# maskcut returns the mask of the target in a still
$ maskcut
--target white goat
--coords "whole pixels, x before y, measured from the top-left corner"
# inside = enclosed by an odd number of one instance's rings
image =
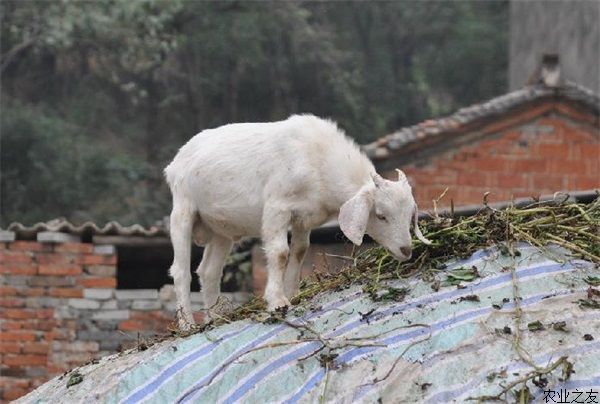
[[[411,257],[410,225],[414,218],[416,237],[427,244],[417,225],[417,209],[409,184],[401,170],[397,182],[384,179],[377,174],[372,163],[346,135],[333,122],[310,115],[294,115],[284,121],[269,123],[239,123],[202,131],[185,144],[164,171],[173,196],[173,208],[170,218],[170,229],[175,258],[169,274],[174,278],[176,296],[180,310],[179,323],[183,328],[193,324],[190,301],[190,250],[192,237],[197,245],[205,245],[204,256],[197,270],[200,280],[204,305],[210,309],[217,301],[224,262],[234,242],[244,237],[261,237],[266,252],[268,276],[265,295],[269,310],[288,305],[290,299],[298,290],[300,268],[309,244],[309,236],[312,229],[337,216],[342,231],[355,245],[360,245],[366,232],[400,261]],[[286,237],[291,227],[291,246]]]

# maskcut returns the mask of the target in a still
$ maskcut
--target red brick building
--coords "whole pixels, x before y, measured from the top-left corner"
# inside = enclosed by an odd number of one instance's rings
[[[172,259],[171,245],[164,227],[145,228],[138,225],[123,227],[113,222],[101,228],[91,223],[75,226],[68,222],[59,220],[27,227],[17,223],[10,225],[8,231],[0,231],[0,402],[16,399],[51,378],[90,360],[118,352],[157,334],[164,335],[175,318],[176,305],[173,288],[168,284],[168,268]],[[199,292],[192,292],[192,305],[195,313],[202,315]],[[247,293],[226,293],[235,304],[247,300]],[[200,251],[196,251],[193,262],[197,265]]]
[[[448,188],[446,195],[439,205],[449,205],[451,198],[456,206],[480,204],[484,193],[490,192],[488,201],[502,201],[563,191],[600,189],[600,139],[599,120],[600,98],[591,91],[573,84],[552,88],[540,84],[523,88],[480,104],[472,105],[444,118],[428,120],[419,124],[398,130],[364,147],[379,171],[391,178],[396,178],[395,167],[404,170],[413,186],[413,191],[421,209],[432,208],[432,202]]]

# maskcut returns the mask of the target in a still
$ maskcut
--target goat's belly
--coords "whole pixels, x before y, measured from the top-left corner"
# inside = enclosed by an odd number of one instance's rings
[[[262,212],[260,209],[249,209],[247,206],[242,209],[229,209],[225,210],[216,208],[200,209],[200,213],[201,221],[214,232],[223,236],[236,240],[246,237],[260,237],[261,230]]]

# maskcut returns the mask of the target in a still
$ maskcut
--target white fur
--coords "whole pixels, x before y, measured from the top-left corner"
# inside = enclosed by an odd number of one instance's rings
[[[178,303],[181,308],[180,325],[184,327],[193,324],[189,297],[190,277],[190,240],[206,247],[203,259],[198,269],[205,307],[212,307],[217,300],[223,264],[233,242],[243,237],[261,237],[267,257],[268,280],[265,295],[270,310],[287,305],[298,288],[299,272],[309,241],[310,230],[339,215],[340,228],[355,244],[361,244],[365,231],[399,259],[408,259],[411,243],[410,224],[416,209],[410,187],[403,174],[397,182],[385,180],[377,175],[371,162],[347,136],[333,122],[310,115],[295,115],[284,121],[269,123],[249,123],[231,124],[201,132],[184,145],[164,171],[173,196],[170,230],[174,251],[174,261],[170,271],[174,279]],[[287,234],[290,227],[293,235],[288,247]]]

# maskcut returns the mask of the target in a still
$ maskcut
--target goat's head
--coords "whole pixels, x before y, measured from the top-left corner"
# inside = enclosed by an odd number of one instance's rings
[[[398,181],[387,180],[375,173],[372,177],[372,182],[362,188],[351,198],[343,204],[340,210],[339,219],[340,228],[349,239],[356,245],[361,245],[365,233],[387,249],[398,261],[404,261],[410,258],[412,253],[412,246],[410,230],[413,221],[415,234],[419,240],[426,244],[430,244],[429,240],[424,238],[418,226],[418,209],[413,197],[411,188],[403,172],[397,169],[399,176]]]

